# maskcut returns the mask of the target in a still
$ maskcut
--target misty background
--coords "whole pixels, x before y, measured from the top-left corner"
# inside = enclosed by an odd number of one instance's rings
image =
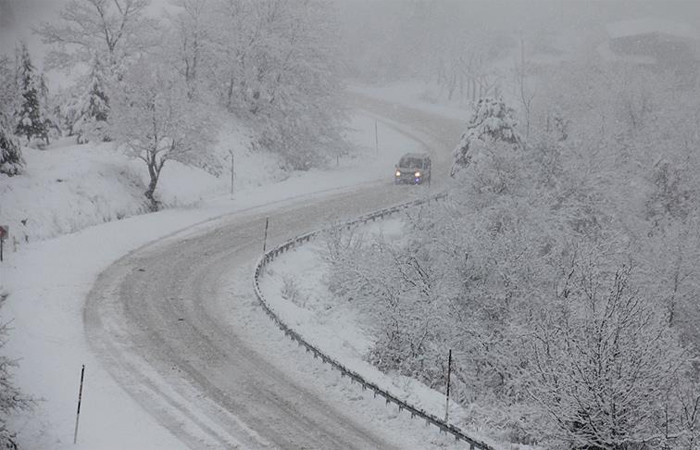
[[[338,43],[344,58],[344,75],[365,82],[383,82],[406,79],[434,80],[438,75],[440,65],[453,58],[477,58],[480,64],[489,64],[501,59],[501,64],[517,64],[523,51],[526,58],[548,58],[552,60],[567,61],[590,57],[607,38],[606,25],[617,21],[639,19],[665,20],[680,27],[695,27],[700,21],[700,8],[693,0],[601,0],[595,1],[555,0],[333,0],[338,15],[331,19],[338,27]],[[39,40],[31,31],[43,21],[54,21],[66,0],[0,0],[0,50],[12,51],[18,40],[27,41],[33,52],[39,55],[45,52]],[[165,10],[173,8],[167,0],[156,0],[148,7],[149,14],[159,18]],[[52,78],[60,80],[60,75],[52,73]],[[42,61],[37,57],[36,65],[42,66]]]

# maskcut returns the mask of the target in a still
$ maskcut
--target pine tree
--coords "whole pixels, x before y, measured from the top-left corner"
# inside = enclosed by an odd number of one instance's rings
[[[502,99],[488,98],[482,98],[476,104],[472,116],[462,137],[459,146],[453,151],[454,161],[451,173],[453,177],[460,169],[468,166],[472,161],[475,155],[477,144],[486,145],[501,142],[517,147],[521,146],[521,139],[516,129],[517,123],[514,110],[506,105]]]
[[[73,131],[77,136],[78,143],[85,143],[92,139],[105,140],[110,140],[106,134],[107,122],[109,111],[109,101],[105,87],[104,69],[98,57],[94,57],[91,66],[92,66],[89,83],[87,89],[78,101],[77,108],[78,117],[73,126]]]
[[[50,145],[49,134],[52,129],[56,130],[60,135],[60,130],[57,119],[54,113],[51,109],[51,103],[49,95],[49,90],[44,73],[41,73],[37,79],[39,90],[40,117],[44,126],[44,133],[42,137],[47,145]]]
[[[21,149],[19,144],[7,127],[3,125],[2,120],[0,120],[0,172],[12,176],[21,173],[22,167],[24,164],[21,153]]]
[[[19,174],[24,164],[19,143],[12,133],[13,129],[10,125],[18,96],[14,86],[16,86],[15,77],[15,72],[10,66],[9,59],[3,56],[0,60],[0,172],[11,176]]]
[[[16,114],[17,126],[16,125],[15,133],[26,137],[28,142],[34,137],[38,137],[43,138],[48,141],[48,136],[46,123],[41,116],[41,109],[39,101],[40,95],[40,87],[35,73],[35,69],[31,61],[29,53],[25,44],[23,44],[21,49],[19,70],[18,77],[19,89],[21,97],[19,109]]]

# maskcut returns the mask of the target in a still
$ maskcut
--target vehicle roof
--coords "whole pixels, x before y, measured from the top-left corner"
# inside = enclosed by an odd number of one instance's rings
[[[430,158],[430,154],[426,153],[407,153],[401,156],[403,157],[400,158],[407,158],[405,157],[412,158]]]

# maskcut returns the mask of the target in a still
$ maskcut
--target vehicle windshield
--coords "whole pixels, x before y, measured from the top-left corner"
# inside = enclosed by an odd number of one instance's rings
[[[399,163],[399,167],[414,168],[423,168],[423,159],[411,157],[402,157]]]

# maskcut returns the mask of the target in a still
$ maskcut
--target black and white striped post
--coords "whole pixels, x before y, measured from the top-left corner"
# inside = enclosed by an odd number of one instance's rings
[[[233,149],[229,149],[229,151],[231,158],[231,176],[230,191],[231,199],[233,199],[234,195],[235,170],[235,164],[234,153]]]
[[[74,436],[74,444],[77,444],[78,427],[79,423],[79,418],[81,406],[82,395],[84,379],[85,370],[85,366],[83,363],[81,373],[79,393],[77,411],[75,427]]]
[[[378,147],[378,122],[379,121],[375,120],[375,151],[378,155],[379,152]]]
[[[4,261],[3,260],[3,251],[4,241],[7,236],[9,233],[9,226],[5,225],[0,225],[0,262]]]
[[[451,348],[449,351],[448,362],[447,386],[446,387],[446,397],[445,420],[445,424],[448,425],[449,417],[449,409],[450,387],[451,369],[452,355],[452,351]]]
[[[269,221],[269,217],[267,217],[265,223],[264,237],[263,248],[263,255],[265,254],[266,250],[266,244],[268,232]]]

